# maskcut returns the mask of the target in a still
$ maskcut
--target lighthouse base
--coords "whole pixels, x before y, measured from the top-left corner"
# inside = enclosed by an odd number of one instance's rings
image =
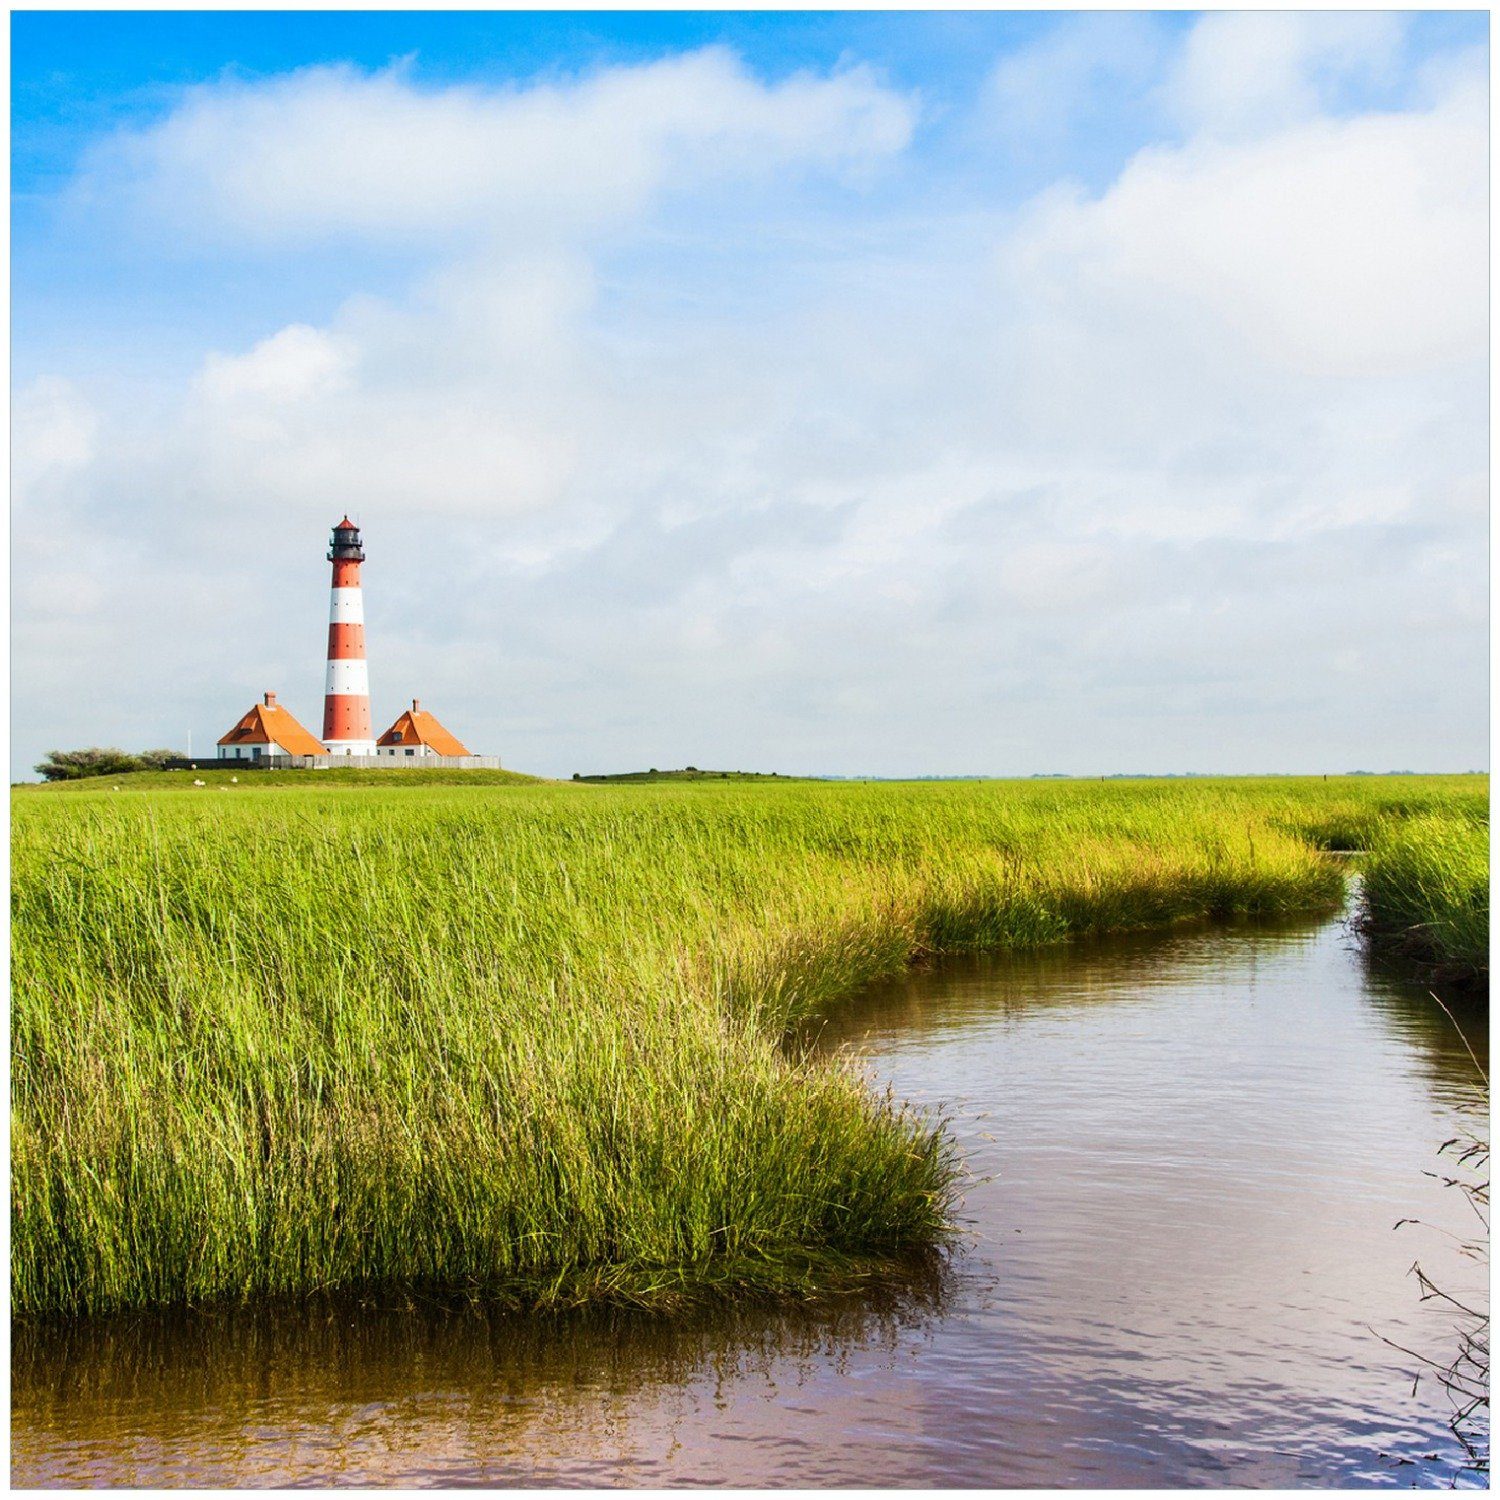
[[[324,743],[329,756],[373,756],[377,753],[374,739],[368,740],[329,740]]]

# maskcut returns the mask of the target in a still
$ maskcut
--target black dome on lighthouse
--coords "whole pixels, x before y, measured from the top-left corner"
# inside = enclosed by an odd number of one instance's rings
[[[346,515],[340,523],[333,528],[332,546],[328,554],[329,560],[341,560],[364,561],[359,528],[352,523]]]

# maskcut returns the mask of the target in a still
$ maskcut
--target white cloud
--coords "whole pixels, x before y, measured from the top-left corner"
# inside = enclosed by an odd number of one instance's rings
[[[208,506],[227,505],[249,488],[265,503],[314,521],[329,508],[358,506],[367,517],[393,513],[439,518],[472,515],[500,516],[557,503],[587,445],[590,414],[598,398],[581,363],[578,322],[592,295],[588,279],[570,261],[497,261],[445,266],[403,306],[364,297],[352,299],[327,329],[290,325],[240,355],[211,354],[182,407],[182,424],[192,443],[182,457]]]
[[[1482,92],[1464,85],[1430,110],[1309,121],[1249,142],[1204,139],[1142,151],[1104,195],[1093,201],[1072,190],[1055,194],[1035,211],[1007,258],[1006,274],[1056,305],[1079,298],[1134,302],[1143,326],[1153,316],[1164,325],[1177,315],[1198,321],[1205,342],[1230,333],[1269,363],[1325,374],[1386,373],[1481,356],[1487,337],[1487,226],[1486,114]]]
[[[20,510],[43,502],[90,465],[96,454],[99,425],[98,414],[72,381],[56,376],[43,376],[15,394],[12,416],[14,447],[12,459],[13,504]]]
[[[371,74],[345,65],[309,68],[255,83],[228,82],[197,88],[159,125],[111,140],[94,158],[85,185],[94,197],[123,192],[183,228],[270,243],[353,237],[427,240],[465,228],[519,241],[579,233],[635,214],[664,192],[794,170],[856,172],[905,148],[913,130],[916,105],[860,65],[827,75],[798,74],[777,83],[762,83],[725,49],[709,48],[642,66],[607,68],[572,80],[503,88],[419,86],[402,66]]]
[[[1377,85],[1390,79],[1400,54],[1404,21],[1397,13],[1370,11],[1282,11],[1226,11],[1206,15],[1192,27],[1181,59],[1164,89],[1166,102],[1188,129],[1220,135],[1246,136],[1313,118],[1349,87]]]
[[[986,126],[1005,135],[1010,150],[1023,150],[1068,134],[1091,115],[1118,103],[1121,92],[1148,93],[1151,79],[1160,73],[1167,42],[1155,19],[1137,12],[1092,12],[1064,16],[1033,46],[1002,56],[989,76],[979,105]]]
[[[209,402],[235,405],[260,404],[276,407],[334,394],[346,386],[350,372],[350,356],[329,333],[297,323],[265,339],[243,356],[208,355],[198,381],[199,389]]]

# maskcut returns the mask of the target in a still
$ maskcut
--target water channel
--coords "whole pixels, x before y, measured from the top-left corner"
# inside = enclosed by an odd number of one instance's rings
[[[853,1002],[821,1030],[820,1045],[855,1048],[879,1083],[946,1116],[968,1163],[964,1246],[939,1283],[810,1314],[748,1310],[676,1321],[617,1315],[527,1320],[397,1298],[166,1318],[120,1318],[17,1334],[13,1349],[12,1482],[19,1486],[471,1485],[996,1486],[1441,1486],[1484,1482],[1463,1469],[1444,1390],[1384,1339],[1445,1359],[1457,1341],[1452,1311],[1420,1301],[1413,1261],[1448,1288],[1481,1296],[1485,1271],[1454,1247],[1478,1228],[1459,1191],[1441,1185],[1443,1141],[1486,1124],[1485,1088],[1457,1030],[1425,990],[1367,965],[1341,922],[1216,928],[918,970]],[[1485,1063],[1485,1008],[1454,1009]]]

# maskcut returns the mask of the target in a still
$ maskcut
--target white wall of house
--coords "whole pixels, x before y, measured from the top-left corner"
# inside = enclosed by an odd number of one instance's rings
[[[259,759],[271,755],[286,755],[297,753],[274,741],[268,744],[243,743],[218,747],[218,754],[223,758],[249,760]]]

